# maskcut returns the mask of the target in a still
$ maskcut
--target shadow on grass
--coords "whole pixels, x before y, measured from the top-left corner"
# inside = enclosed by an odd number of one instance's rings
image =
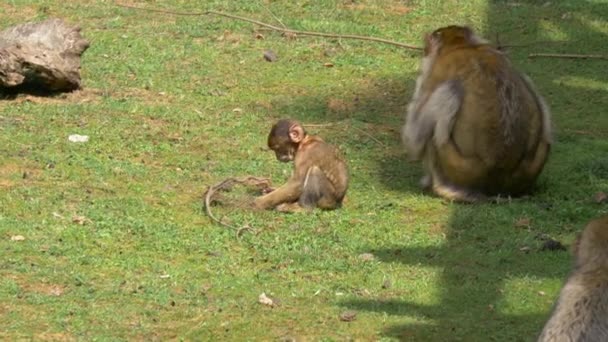
[[[440,246],[425,248],[411,247],[406,243],[394,247],[368,246],[382,262],[424,266],[440,269],[439,292],[439,303],[435,305],[420,305],[403,298],[387,300],[354,300],[341,302],[344,306],[353,309],[428,320],[431,324],[411,324],[392,326],[383,331],[386,335],[407,341],[523,341],[534,340],[539,333],[549,313],[542,309],[512,313],[507,310],[502,288],[510,281],[520,279],[564,278],[570,267],[570,255],[565,252],[541,252],[536,246],[529,254],[521,251],[523,243],[535,243],[535,238],[513,229],[513,221],[521,214],[545,226],[544,231],[554,235],[572,235],[602,209],[588,199],[600,178],[606,180],[600,169],[594,166],[602,152],[598,137],[608,131],[608,115],[601,108],[607,108],[606,85],[608,73],[600,73],[606,66],[592,60],[544,59],[530,60],[524,57],[531,52],[581,53],[598,54],[608,38],[602,31],[589,28],[592,22],[608,18],[608,5],[584,1],[577,5],[564,1],[555,1],[544,5],[540,2],[529,0],[516,2],[491,1],[488,13],[488,26],[495,28],[512,42],[546,40],[544,28],[548,23],[568,38],[562,45],[535,46],[511,52],[515,64],[531,75],[553,108],[555,124],[558,128],[555,148],[543,175],[539,189],[533,196],[510,205],[455,206],[445,228],[446,242]],[[403,166],[396,162],[390,164],[390,174],[398,174]],[[585,156],[576,155],[577,149],[595,139],[596,144],[585,147]],[[562,231],[564,226],[574,227],[573,231]],[[540,290],[529,288],[530,296]],[[545,298],[550,302],[556,298]]]
[[[439,269],[441,274],[436,287],[439,293],[436,305],[423,305],[409,301],[405,298],[395,298],[387,301],[379,300],[355,300],[345,301],[340,304],[350,309],[388,314],[394,316],[412,317],[418,320],[433,322],[428,324],[409,324],[390,326],[384,331],[385,335],[407,341],[531,341],[544,322],[545,314],[507,314],[509,303],[504,301],[503,294],[508,283],[524,278],[561,277],[569,265],[567,252],[541,252],[534,239],[516,231],[510,222],[504,222],[509,215],[509,205],[484,205],[479,206],[456,206],[446,226],[446,242],[440,246],[426,247],[412,247],[406,244],[389,247],[369,246],[370,250],[384,263],[400,263],[411,266]],[[520,250],[526,238],[532,247],[529,253]],[[547,260],[564,260],[563,266],[555,269],[556,263],[546,263]],[[528,290],[536,296],[540,288]]]
[[[382,262],[433,267],[441,270],[438,283],[439,303],[435,305],[421,305],[400,297],[387,300],[345,300],[339,304],[352,309],[427,320],[430,324],[407,324],[388,327],[383,334],[407,341],[531,341],[538,335],[548,315],[544,308],[510,311],[503,288],[522,279],[564,278],[570,267],[570,255],[565,252],[540,251],[540,242],[529,232],[513,229],[513,222],[524,216],[540,224],[538,232],[562,237],[572,235],[602,209],[589,200],[590,195],[599,188],[597,180],[605,178],[595,165],[604,145],[598,141],[608,130],[608,116],[602,108],[608,107],[606,92],[607,73],[601,71],[607,66],[596,60],[527,59],[527,54],[535,52],[578,53],[600,54],[608,37],[599,29],[591,29],[592,23],[608,17],[608,6],[587,1],[576,4],[566,1],[540,2],[527,0],[515,2],[490,1],[488,15],[486,36],[491,37],[498,31],[504,43],[512,44],[548,40],[546,27],[567,37],[564,43],[515,48],[509,51],[515,64],[532,78],[553,109],[557,142],[534,195],[505,205],[455,206],[445,226],[445,243],[437,247],[419,248],[404,244],[395,246],[370,246],[361,252],[372,251]],[[369,82],[363,87],[339,98],[328,96],[290,99],[279,105],[280,112],[304,113],[298,118],[304,122],[328,122],[345,121],[378,137],[385,146],[372,148],[374,154],[361,157],[377,162],[377,180],[390,190],[419,193],[417,181],[421,174],[420,166],[407,162],[399,136],[407,102],[413,88],[415,74],[408,74]],[[341,141],[351,151],[365,153],[367,137],[356,130],[347,129],[321,132],[330,141]],[[526,289],[527,296],[534,296],[541,289]],[[532,244],[530,253],[521,250],[522,246]],[[544,298],[546,306],[556,298]]]
[[[308,129],[311,133],[320,135],[327,141],[338,146],[354,164],[365,164],[372,165],[373,170],[363,170],[374,174],[374,178],[388,189],[406,192],[420,192],[417,181],[422,174],[419,163],[408,162],[400,137],[400,130],[405,118],[406,106],[414,86],[415,74],[409,73],[388,78],[366,79],[358,87],[330,94],[279,99],[274,102],[270,114],[275,119],[284,117],[284,113],[297,113],[291,116],[305,124],[313,124]],[[357,178],[357,171],[353,171],[353,177]]]
[[[14,87],[8,88],[0,87],[0,101],[4,100],[7,101],[14,100],[21,95],[21,96],[25,96],[29,95],[39,97],[45,97],[50,98],[58,96],[64,93],[68,93],[72,91],[51,91],[32,84],[25,84]]]

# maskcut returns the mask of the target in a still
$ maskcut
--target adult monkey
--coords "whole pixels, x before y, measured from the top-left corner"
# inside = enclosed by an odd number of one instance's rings
[[[294,161],[294,171],[287,183],[277,189],[254,200],[254,207],[261,209],[267,209],[276,208],[280,211],[298,211],[317,207],[323,209],[334,209],[340,207],[348,187],[349,176],[346,164],[340,152],[317,136],[308,135],[300,123],[294,120],[284,119],[274,124],[268,136],[268,147],[275,152],[277,159],[282,162]]]
[[[582,341],[589,342],[597,342],[608,341],[608,215],[589,222],[577,241],[574,248],[574,266],[572,271],[561,291],[557,302],[550,318],[546,324],[538,340],[540,342]]]
[[[495,195],[516,196],[529,192],[542,170],[550,150],[551,140],[551,122],[549,108],[528,77],[514,69],[505,55],[475,35],[469,27],[447,26],[436,30],[426,37],[420,75],[417,80],[414,95],[409,105],[405,124],[402,130],[402,138],[407,148],[408,154],[413,160],[422,160],[427,173],[420,182],[423,187],[430,188],[438,195],[450,200],[465,202],[476,202]]]

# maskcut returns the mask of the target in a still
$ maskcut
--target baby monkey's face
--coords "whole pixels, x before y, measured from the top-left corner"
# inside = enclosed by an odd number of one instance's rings
[[[269,137],[269,148],[274,151],[277,159],[281,162],[288,162],[293,161],[297,145],[293,143],[288,139],[281,139],[277,137]]]

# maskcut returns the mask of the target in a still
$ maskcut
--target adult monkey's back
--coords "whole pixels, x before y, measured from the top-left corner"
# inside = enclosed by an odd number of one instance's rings
[[[485,199],[489,196],[518,196],[526,193],[532,188],[548,157],[551,143],[551,125],[549,108],[528,77],[517,71],[502,52],[492,47],[466,27],[448,26],[437,30],[425,37],[425,46],[420,75],[417,80],[415,92],[408,108],[406,123],[401,132],[410,158],[423,161],[427,172],[421,182],[424,187],[429,187],[438,195],[451,200],[467,202],[473,202]]]

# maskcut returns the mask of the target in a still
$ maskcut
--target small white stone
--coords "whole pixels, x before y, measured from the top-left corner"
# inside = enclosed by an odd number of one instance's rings
[[[70,142],[81,143],[88,142],[89,138],[89,136],[85,135],[73,134],[69,136],[68,139]]]

